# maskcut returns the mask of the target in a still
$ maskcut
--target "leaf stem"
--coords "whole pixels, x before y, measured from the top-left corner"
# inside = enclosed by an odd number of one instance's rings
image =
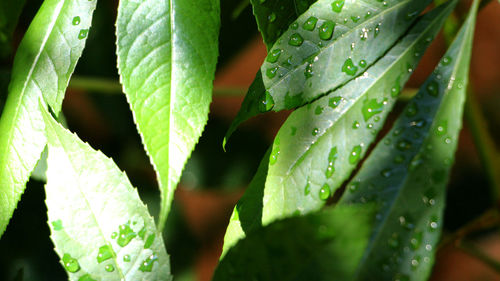
[[[498,273],[500,273],[500,262],[494,259],[488,255],[471,243],[467,241],[461,241],[463,242],[459,244],[457,248],[461,250],[465,253],[473,257],[482,262]]]
[[[487,123],[482,113],[479,105],[470,87],[467,93],[467,98],[464,112],[467,123],[470,130],[482,164],[490,182],[491,193],[495,201],[496,207],[500,209],[500,172],[499,154],[492,138],[488,131]]]

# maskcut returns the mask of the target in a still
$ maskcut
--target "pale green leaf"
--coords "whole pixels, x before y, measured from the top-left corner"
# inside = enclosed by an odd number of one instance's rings
[[[410,102],[391,130],[375,148],[358,173],[350,183],[338,206],[353,204],[378,204],[378,209],[371,239],[363,258],[358,267],[355,280],[427,280],[434,261],[434,257],[443,224],[443,211],[445,204],[446,187],[461,127],[464,100],[468,79],[471,52],[478,1],[474,1],[473,8],[455,40],[433,73],[423,85],[417,95]]]
[[[235,119],[226,134],[226,140],[239,124],[251,117],[270,110],[277,111],[296,108],[310,102],[335,89],[363,73],[365,69],[377,60],[404,34],[424,8],[432,1],[430,0],[415,1],[409,0],[370,1],[319,0],[297,19],[275,44],[263,64]]]
[[[171,280],[169,258],[166,252],[161,233],[157,231],[153,219],[140,199],[137,192],[131,185],[126,175],[115,165],[113,161],[83,142],[60,125],[46,111],[42,113],[46,126],[48,141],[48,163],[46,191],[46,201],[51,237],[58,255],[71,280]]]
[[[258,27],[262,35],[265,44],[269,50],[279,37],[297,17],[306,11],[316,0],[277,0],[271,1],[251,0],[254,15],[256,19]]]
[[[353,171],[382,127],[400,92],[428,46],[437,33],[457,2],[453,1],[447,5],[441,7],[423,16],[409,32],[382,58],[362,75],[341,88],[314,102],[293,112],[279,131],[275,139],[270,159],[270,164],[264,193],[262,219],[264,224],[277,218],[288,216],[297,212],[304,213],[321,208]]]
[[[250,234],[229,251],[220,263],[214,275],[214,281],[227,280],[330,280],[347,281],[351,279],[357,265],[368,242],[370,225],[372,221],[372,210],[366,206],[361,207],[343,207],[331,209],[298,217],[290,218],[273,223]]]
[[[198,140],[207,120],[218,49],[219,13],[219,1],[215,0],[166,1],[154,0],[137,1],[129,0],[122,0],[119,5],[117,24],[117,43],[118,65],[124,90],[132,109],[135,121],[147,152],[156,170],[161,192],[161,208],[159,222],[159,230],[163,229],[175,190],[185,163]]]
[[[96,0],[45,0],[25,35],[17,51],[9,85],[8,96],[0,121],[0,234],[3,233],[25,187],[26,183],[46,144],[46,140],[43,120],[38,105],[39,98],[43,96],[44,100],[50,105],[56,114],[60,112],[62,100],[70,77],[83,50],[92,17],[96,4]]]

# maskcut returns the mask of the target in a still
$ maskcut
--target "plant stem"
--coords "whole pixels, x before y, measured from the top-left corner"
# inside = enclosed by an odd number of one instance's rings
[[[464,111],[467,123],[470,130],[482,164],[490,182],[491,194],[493,195],[496,206],[500,209],[500,164],[498,161],[498,152],[495,147],[494,141],[488,131],[487,123],[482,113],[479,105],[472,92],[471,87],[467,93],[467,98]]]
[[[458,249],[462,250],[465,253],[479,260],[494,270],[498,273],[500,273],[500,262],[492,258],[479,249],[474,245],[472,243],[465,241],[461,241],[463,242],[458,245]]]

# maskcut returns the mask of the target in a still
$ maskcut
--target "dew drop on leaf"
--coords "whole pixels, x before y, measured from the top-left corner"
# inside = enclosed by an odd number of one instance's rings
[[[354,65],[354,64],[351,58],[348,58],[344,63],[342,68],[342,72],[346,73],[347,75],[354,76],[357,72],[358,71],[358,67]]]
[[[304,40],[302,36],[300,34],[296,33],[295,33],[291,35],[288,42],[289,45],[299,47],[297,46],[301,46]]]
[[[337,97],[333,97],[329,99],[329,106],[334,109],[335,108],[339,105],[342,100],[342,97],[338,96]]]
[[[304,189],[304,195],[306,195],[306,196],[310,194],[310,185],[309,181],[308,181]]]
[[[142,262],[139,268],[140,271],[145,272],[151,272],[155,261],[159,260],[158,259],[157,255],[153,253],[153,254],[148,257],[147,259]]]
[[[316,17],[311,16],[304,22],[303,26],[302,26],[304,30],[311,31],[316,27],[316,24],[318,20]]]
[[[279,58],[282,52],[282,50],[280,49],[275,49],[271,51],[267,57],[266,61],[271,63],[275,63]]]
[[[66,253],[67,254],[64,254],[62,259],[64,267],[69,272],[74,273],[80,270],[80,266],[77,260],[73,258],[72,258],[70,254]]]
[[[81,29],[78,35],[78,39],[85,39],[87,36],[89,30],[87,29]]]
[[[109,272],[113,272],[115,269],[113,265],[106,265],[105,268],[106,271]]]
[[[377,102],[377,99],[369,99],[371,100],[367,100],[363,101],[362,112],[365,121],[367,121],[373,116],[382,112],[383,111],[384,103],[382,102]]]
[[[63,229],[62,221],[60,220],[54,220],[56,221],[52,221],[51,223],[53,227],[54,231],[58,231]]]
[[[360,127],[360,123],[358,121],[354,121],[352,127],[354,129],[358,129]]]
[[[75,16],[72,20],[72,24],[75,25],[79,25],[81,21],[80,17],[79,16]]]
[[[272,13],[268,16],[268,21],[271,23],[275,21],[276,19],[276,15],[274,12]]]
[[[128,245],[133,238],[136,237],[137,234],[130,228],[129,223],[125,223],[127,224],[120,225],[119,228],[119,233],[117,239],[117,244],[122,247]]]
[[[324,40],[328,40],[331,39],[335,27],[335,23],[333,21],[329,20],[327,20],[320,26],[319,31],[319,35],[320,39]]]
[[[351,164],[355,164],[360,160],[362,149],[361,145],[356,145],[352,150],[349,156],[349,163]]]
[[[326,178],[331,178],[335,171],[335,166],[334,168],[335,162],[338,156],[337,148],[335,145],[330,151],[328,159],[328,163],[327,168],[325,174]]]
[[[98,263],[102,263],[104,261],[109,259],[113,257],[113,252],[114,254],[112,247],[109,245],[105,245],[100,247],[98,252],[97,259]]]
[[[344,5],[345,0],[336,0],[331,4],[332,8],[332,12],[333,11],[337,13],[340,13],[341,12]]]
[[[151,247],[155,239],[155,234],[150,234],[147,238],[144,245],[144,249],[147,249]]]
[[[130,255],[124,255],[123,257],[123,261],[126,262],[130,262],[131,260]]]
[[[328,199],[330,196],[330,188],[328,184],[325,184],[320,188],[319,193],[319,198],[324,201]]]
[[[97,281],[91,277],[90,274],[84,274],[86,275],[82,275],[78,280],[79,281]]]
[[[439,93],[439,85],[436,81],[433,81],[429,82],[426,88],[429,95],[434,96],[432,97],[437,97]]]

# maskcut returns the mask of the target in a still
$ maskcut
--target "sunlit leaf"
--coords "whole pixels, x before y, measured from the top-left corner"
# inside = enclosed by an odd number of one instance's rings
[[[364,205],[363,208],[355,207],[342,207],[311,214],[305,216],[290,218],[273,223],[250,234],[233,247],[222,260],[214,275],[214,280],[346,280],[350,280],[368,242],[370,225],[373,219],[371,210]]]
[[[9,85],[8,96],[0,121],[0,235],[4,231],[21,195],[24,191],[26,183],[46,144],[46,140],[43,120],[38,105],[41,95],[57,115],[60,111],[62,100],[70,77],[83,50],[96,4],[95,0],[80,0],[76,1],[58,0],[45,0],[32,22],[17,51]]]
[[[113,161],[83,142],[59,125],[46,111],[42,113],[46,126],[48,141],[48,163],[46,191],[46,200],[51,237],[61,261],[71,280],[171,280],[169,260],[161,234],[156,229],[154,221],[124,173],[120,171]]]
[[[466,90],[476,14],[479,1],[474,1],[473,8],[455,40],[433,73],[423,85],[417,95],[412,99],[396,122],[393,128],[375,148],[366,161],[359,172],[349,184],[346,192],[338,206],[349,204],[378,204],[378,211],[370,242],[358,268],[355,280],[427,280],[434,260],[434,255],[443,224],[443,209],[445,205],[446,186],[458,140],[461,123]]]
[[[117,30],[117,43],[118,65],[124,90],[132,109],[135,121],[147,152],[156,170],[162,197],[159,224],[161,231],[167,217],[175,189],[186,161],[198,140],[207,120],[218,49],[219,13],[219,1],[213,0],[168,1],[152,0],[140,1],[122,0],[118,9]]]
[[[404,34],[424,8],[429,4],[432,0],[415,1],[409,0],[367,1],[319,0],[300,16],[280,38],[270,51],[247,95],[238,114],[226,134],[226,141],[240,123],[262,112],[297,108],[318,98],[360,75],[386,52]]]

